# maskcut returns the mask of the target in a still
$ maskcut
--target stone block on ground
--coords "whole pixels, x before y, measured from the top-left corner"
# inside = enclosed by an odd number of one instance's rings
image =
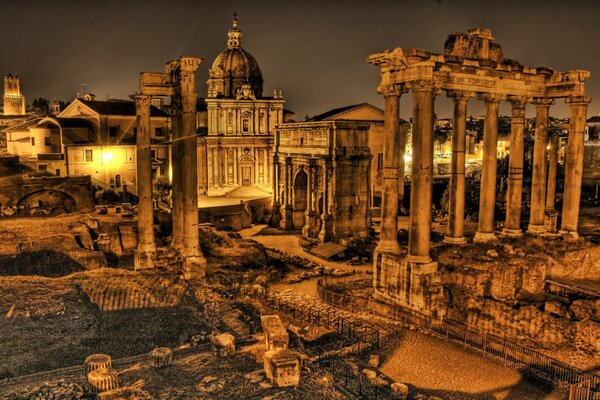
[[[235,353],[235,340],[234,336],[229,333],[221,333],[223,334],[216,335],[211,338],[211,341],[213,345],[213,351],[216,356],[223,357],[231,355]]]
[[[264,368],[266,377],[273,386],[284,387],[295,387],[299,385],[301,368],[300,358],[298,353],[288,350],[273,350],[265,353],[264,358]]]
[[[402,383],[397,382],[390,384],[390,388],[395,399],[404,400],[408,399],[409,390],[408,386]]]
[[[266,351],[279,350],[284,350],[288,348],[289,340],[289,335],[283,323],[278,315],[261,315],[261,322],[265,336]]]
[[[374,368],[378,368],[379,366],[380,360],[380,356],[377,354],[371,354],[369,358],[368,365]]]

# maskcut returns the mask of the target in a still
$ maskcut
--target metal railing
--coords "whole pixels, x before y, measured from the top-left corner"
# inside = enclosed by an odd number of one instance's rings
[[[586,390],[576,385],[584,385],[583,381],[588,383],[589,399],[600,399],[600,376],[586,372],[567,364],[509,340],[466,325],[461,322],[448,319],[441,321],[398,305],[377,303],[377,307],[373,307],[371,300],[364,310],[398,320],[430,331],[448,339],[479,351],[485,356],[502,362],[506,365],[518,369],[525,374],[548,382],[559,387],[579,392]],[[357,305],[351,296],[331,291],[327,287],[331,282],[319,281],[317,293],[319,298],[331,305],[356,310]],[[588,397],[574,397],[574,399],[586,400]]]

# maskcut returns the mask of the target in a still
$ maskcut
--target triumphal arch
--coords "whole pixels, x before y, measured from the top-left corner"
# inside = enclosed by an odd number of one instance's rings
[[[521,222],[525,112],[526,103],[533,103],[536,108],[536,122],[530,218],[527,230],[535,234],[543,234],[550,229],[547,216],[555,211],[546,208],[546,192],[553,197],[555,186],[546,177],[556,178],[556,162],[546,174],[546,149],[548,134],[549,108],[557,98],[564,98],[570,107],[570,125],[566,156],[562,220],[559,234],[569,238],[577,238],[577,231],[584,151],[584,133],[587,109],[590,98],[585,96],[585,81],[590,75],[589,71],[577,70],[560,72],[544,67],[530,68],[503,57],[502,50],[489,29],[476,28],[463,33],[451,34],[446,41],[443,54],[436,54],[420,49],[396,49],[371,55],[366,61],[379,67],[381,79],[378,89],[385,99],[384,179],[381,238],[374,255],[374,279],[375,297],[435,315],[442,308],[443,296],[437,262],[430,257],[434,110],[434,98],[444,92],[454,100],[453,130],[448,232],[446,242],[456,244],[466,243],[463,232],[465,192],[465,139],[467,102],[475,98],[485,103],[484,139],[478,228],[473,242],[485,242],[496,239],[497,234],[512,236],[522,235]],[[398,182],[403,173],[403,139],[398,125],[400,96],[410,90],[413,94],[412,169],[408,253],[403,256],[397,240]],[[496,198],[496,159],[498,108],[501,100],[511,103],[511,144],[505,224],[501,233],[495,232],[494,209]]]

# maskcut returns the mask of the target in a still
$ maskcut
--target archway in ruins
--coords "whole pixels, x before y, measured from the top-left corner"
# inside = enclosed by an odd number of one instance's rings
[[[76,210],[77,206],[75,199],[66,192],[54,190],[42,190],[40,191],[33,192],[23,197],[18,203],[18,205],[23,207],[23,213],[30,215],[41,215],[70,213]]]
[[[296,175],[294,180],[293,191],[293,224],[295,229],[301,229],[305,224],[305,214],[307,206],[308,175],[304,169],[300,169]]]

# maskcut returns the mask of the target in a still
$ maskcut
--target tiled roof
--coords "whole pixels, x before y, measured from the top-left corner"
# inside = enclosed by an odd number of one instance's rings
[[[353,109],[357,108],[361,106],[367,106],[370,104],[366,103],[359,103],[361,104],[356,104],[338,108],[333,109],[321,114],[312,117],[307,120],[308,121],[320,121],[325,120],[331,117]]]
[[[78,99],[81,102],[101,115],[112,115],[135,116],[136,114],[135,104],[133,101],[123,100],[110,100],[102,101]],[[170,115],[151,105],[150,108],[150,115],[153,117],[167,117]]]
[[[587,120],[588,124],[589,122],[596,123],[600,123],[600,115],[596,116],[594,116],[588,119]]]

